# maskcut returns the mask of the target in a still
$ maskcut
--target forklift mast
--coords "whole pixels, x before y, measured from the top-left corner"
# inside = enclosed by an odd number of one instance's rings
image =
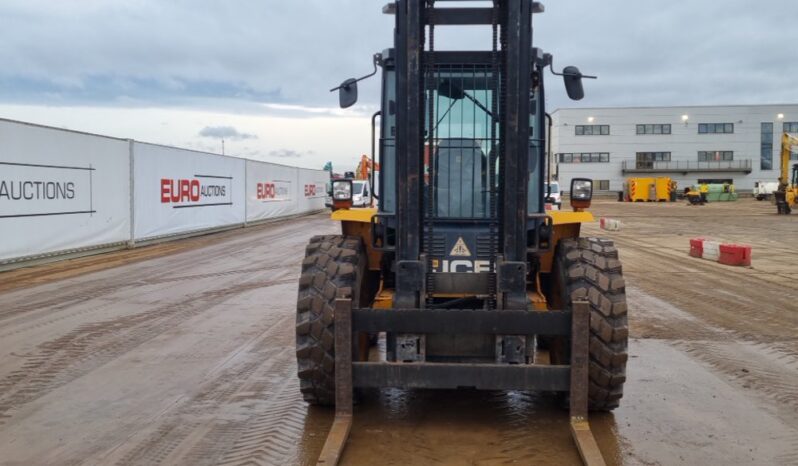
[[[545,136],[543,117],[542,70],[547,64],[542,52],[532,47],[532,14],[543,11],[541,5],[529,0],[495,0],[487,7],[454,8],[442,6],[447,0],[400,0],[391,5],[396,20],[394,60],[395,72],[395,108],[383,109],[382,115],[395,111],[395,172],[383,176],[395,176],[396,293],[393,304],[397,308],[422,308],[439,285],[449,292],[468,292],[447,286],[464,277],[456,271],[433,273],[442,257],[435,250],[436,232],[459,231],[472,225],[488,247],[470,246],[487,252],[487,273],[479,274],[484,283],[475,283],[472,276],[468,286],[485,292],[490,307],[522,309],[526,307],[527,252],[529,231],[546,228],[542,193],[544,169],[535,170],[539,180],[533,183],[535,206],[529,206],[530,146],[536,151],[533,162],[541,165]],[[492,28],[492,42],[488,50],[463,52],[435,50],[435,28],[458,25],[480,25]],[[444,221],[447,196],[462,195],[455,185],[446,185],[452,170],[470,167],[473,179],[469,216],[457,210]],[[460,111],[460,119],[473,120],[443,127],[456,100],[473,102],[473,109]],[[536,133],[530,141],[530,128]]]

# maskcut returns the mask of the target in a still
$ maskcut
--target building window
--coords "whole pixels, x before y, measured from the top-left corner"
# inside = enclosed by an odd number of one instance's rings
[[[660,134],[671,135],[671,124],[637,124],[636,127],[636,133],[639,135]]]
[[[734,133],[734,123],[700,123],[698,126],[698,134],[729,134]]]
[[[638,160],[659,161],[663,161],[667,162],[671,161],[671,152],[637,152],[637,158]]]
[[[610,181],[608,180],[593,180],[593,183],[596,188],[594,188],[598,191],[609,191],[610,187]]]
[[[609,153],[559,153],[559,159],[560,163],[608,163],[610,160]]]
[[[733,161],[733,151],[698,151],[698,162],[719,161]]]
[[[610,125],[575,125],[575,135],[579,136],[582,135],[610,135]]]
[[[773,131],[774,127],[773,123],[763,122],[761,125],[761,137],[760,160],[760,166],[761,170],[772,170],[773,168],[772,162],[773,150]],[[788,123],[785,123],[785,128],[786,126]]]
[[[636,155],[636,169],[650,169],[654,168],[654,162],[671,162],[671,152],[637,152]]]
[[[783,132],[790,133],[798,133],[798,122],[787,122],[783,123]]]

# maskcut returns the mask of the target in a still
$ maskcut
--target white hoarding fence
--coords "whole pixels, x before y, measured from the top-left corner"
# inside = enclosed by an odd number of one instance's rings
[[[135,142],[133,151],[134,181],[134,241],[241,224],[245,222],[244,188],[245,160],[169,147]]]
[[[298,214],[299,183],[298,179],[300,169],[291,167],[254,161],[246,161],[247,183],[247,222],[253,222],[278,217]]]
[[[324,209],[324,202],[327,192],[327,184],[329,181],[329,173],[321,170],[317,170],[299,169],[299,183],[300,193],[298,207],[300,212],[309,212]]]
[[[0,239],[0,262],[59,252],[104,246],[127,242],[130,234],[130,197],[129,141],[0,120]]]
[[[12,266],[8,264],[46,256],[113,247],[133,246],[139,242],[243,225],[247,223],[317,211],[324,208],[328,172],[279,165],[40,126],[0,119],[0,269]]]

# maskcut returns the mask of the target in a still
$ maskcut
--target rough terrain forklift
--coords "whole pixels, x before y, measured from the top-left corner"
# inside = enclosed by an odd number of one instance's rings
[[[336,406],[336,418],[318,464],[337,463],[351,426],[353,389],[381,387],[542,391],[565,392],[570,405],[571,429],[585,463],[604,463],[587,424],[587,410],[610,410],[618,406],[625,380],[628,328],[624,281],[617,251],[610,240],[580,237],[580,224],[594,220],[586,209],[592,200],[592,181],[574,178],[569,189],[572,211],[545,211],[546,176],[551,155],[546,149],[551,120],[545,109],[544,70],[563,77],[570,98],[583,98],[582,75],[576,66],[554,73],[552,56],[532,45],[532,16],[543,12],[543,5],[529,0],[497,0],[450,7],[445,0],[397,0],[382,10],[395,16],[394,47],[374,56],[375,73],[337,86],[341,108],[349,107],[357,101],[357,82],[382,71],[382,98],[379,116],[379,200],[377,209],[351,209],[352,186],[349,180],[333,180],[334,220],[341,222],[342,235],[312,237],[303,262],[299,288],[296,334],[298,370],[303,396],[311,404]],[[493,32],[485,50],[467,51],[438,50],[434,43],[437,28],[479,24]],[[384,352],[369,351],[377,336],[384,339]]]

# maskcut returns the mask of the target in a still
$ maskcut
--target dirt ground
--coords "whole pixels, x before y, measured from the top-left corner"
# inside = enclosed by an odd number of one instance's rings
[[[0,274],[0,465],[76,464],[306,464],[315,461],[332,419],[332,411],[307,407],[299,396],[294,357],[294,309],[299,266],[308,236],[334,232],[337,226],[321,215],[264,226]],[[704,464],[798,464],[798,215],[776,217],[772,204],[747,199],[692,208],[683,204],[633,204],[599,201],[592,210],[597,215],[622,220],[620,232],[602,232],[596,224],[585,227],[587,234],[615,239],[623,260],[630,311],[630,357],[625,395],[619,410],[590,418],[601,448],[609,464],[639,465]],[[564,411],[547,395],[506,392],[385,390],[368,392],[355,410],[355,423],[342,464],[579,464]],[[689,237],[706,236],[753,245],[753,267],[733,268],[687,256]]]

